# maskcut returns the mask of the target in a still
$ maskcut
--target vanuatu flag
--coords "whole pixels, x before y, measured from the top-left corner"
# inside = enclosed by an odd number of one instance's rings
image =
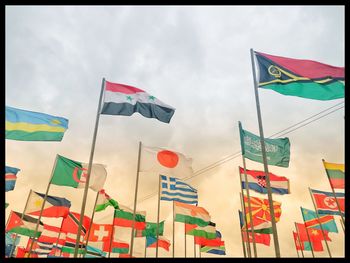
[[[345,166],[344,164],[330,163],[323,160],[323,163],[326,170],[327,174],[329,178],[330,183],[333,189],[344,189],[345,187]]]
[[[319,100],[331,100],[345,97],[345,86],[344,82],[345,78],[345,67],[337,67],[310,60],[295,59],[271,55],[259,52],[255,52],[258,64],[260,76],[259,83],[260,88],[270,89],[284,95],[296,96],[304,98]]]
[[[68,128],[68,120],[64,118],[50,115],[42,113],[29,111],[6,106],[6,139],[18,140],[23,141],[61,141],[63,137],[64,133]]]

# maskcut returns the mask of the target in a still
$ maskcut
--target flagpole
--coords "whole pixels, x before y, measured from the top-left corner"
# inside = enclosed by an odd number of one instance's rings
[[[85,210],[87,196],[89,185],[91,171],[93,160],[94,153],[97,134],[98,129],[101,106],[103,94],[105,83],[105,78],[103,78],[102,81],[100,95],[97,111],[97,115],[96,118],[94,131],[91,149],[89,160],[88,170],[87,172],[83,198],[80,216],[79,224],[76,242],[75,247],[74,258],[78,257],[77,256],[78,250],[78,244],[80,243],[80,239],[82,226]]]
[[[56,244],[56,250],[58,248],[58,244],[61,233],[64,220],[64,218],[62,218],[60,229],[57,239]]]
[[[25,214],[25,210],[26,211],[30,195],[31,195],[32,189],[30,189],[30,191],[28,195],[27,199],[23,212],[21,216],[21,220],[22,222]],[[14,247],[15,247],[14,245],[16,242],[18,234],[16,232],[15,236],[11,250],[10,255],[9,253],[9,257],[10,259],[14,251]],[[33,234],[36,235],[36,232]]]
[[[141,148],[141,142],[139,142],[139,148],[138,155],[137,168],[136,179],[135,188],[134,205],[133,217],[132,226],[131,236],[130,251],[130,255],[132,258],[133,251],[134,235],[135,219],[137,200],[138,187],[139,175],[140,162]]]
[[[345,229],[344,224],[341,219],[339,220],[341,225],[344,232],[345,234]]]
[[[318,212],[316,206],[315,202],[313,198],[313,195],[311,191],[310,187],[308,187],[311,197],[314,207],[317,217],[318,222],[320,226],[323,237],[324,238],[328,253],[330,258],[332,258],[331,253],[329,248],[328,243],[326,239],[322,225],[320,221]]]
[[[273,204],[271,188],[267,162],[265,144],[263,130],[261,114],[260,107],[258,91],[258,86],[256,78],[255,67],[254,57],[254,53],[253,49],[250,49],[251,55],[252,66],[254,83],[254,88],[255,94],[256,104],[258,119],[260,138],[262,154],[263,159],[266,182],[267,186],[268,198],[269,202],[271,219],[273,234],[274,244],[276,257],[280,258],[280,250],[277,232],[276,223]]]
[[[109,251],[108,258],[110,258],[111,249],[113,241],[114,241],[114,212],[113,214],[112,229],[111,234],[109,247]],[[114,210],[115,212],[115,209]]]
[[[186,227],[184,222],[184,245],[185,259],[186,257]]]
[[[51,174],[50,178],[46,191],[43,202],[41,208],[38,220],[35,229],[34,236],[34,240],[35,242],[36,237],[35,237],[38,230],[38,228],[42,214],[47,198],[49,190],[53,176],[57,161],[57,159],[58,155],[56,154],[55,162],[54,163]],[[33,244],[34,242],[32,242],[30,246],[29,253],[28,252],[28,257],[30,257],[30,254],[32,250]]]
[[[158,244],[159,232],[158,234],[159,228],[159,224],[160,208],[160,196],[161,180],[161,176],[159,173],[159,177],[158,192],[158,204],[157,215],[157,219],[156,236],[157,240],[156,241],[156,258],[158,258]]]
[[[247,248],[248,258],[251,258],[251,251],[249,235],[248,228],[248,223],[246,215],[246,211],[243,199],[244,199],[243,197],[243,193],[241,193],[240,197],[242,209],[246,227],[247,243]],[[251,224],[253,223],[251,218]]]
[[[144,256],[146,259],[147,251],[147,237],[145,237],[145,245]]]
[[[175,251],[175,212],[174,205],[175,207],[174,201],[172,201],[173,205],[173,251],[172,256],[174,259]]]
[[[201,245],[199,243],[199,252],[198,255],[199,253],[199,258],[201,258]]]
[[[255,238],[254,226],[253,222],[252,211],[251,206],[249,189],[248,185],[248,181],[246,171],[246,165],[245,158],[242,154],[243,165],[244,169],[245,185],[245,189],[247,193],[248,203],[248,210],[251,223],[252,240],[253,244],[254,257],[257,257],[257,252]],[[241,184],[242,194],[243,192],[242,182]],[[245,207],[244,197],[243,195],[243,203]],[[249,241],[249,236],[247,233],[248,239]],[[248,228],[247,229],[248,231]]]
[[[331,183],[330,177],[327,169],[325,168],[326,171],[327,177],[329,181],[334,197],[338,208],[339,214],[340,212],[341,219],[344,225],[345,220],[344,222],[344,220],[343,213],[341,212],[339,203],[337,198],[333,187]],[[324,167],[325,167],[325,161],[323,158],[322,160]],[[343,229],[344,231],[345,233],[345,229]]]
[[[242,242],[242,246],[244,257],[245,258],[247,257],[246,252],[245,244],[243,234],[242,229],[240,226],[240,230]],[[239,223],[241,220],[241,219],[239,215],[240,210],[238,210]]]
[[[313,248],[313,244],[310,239],[309,232],[304,219],[304,216],[301,217],[303,217],[304,225],[305,229],[307,234],[308,240],[310,244],[311,251],[313,258],[315,257],[314,254]]]
[[[303,247],[304,247],[301,242],[300,237],[300,235],[295,221],[295,226],[297,234],[299,246],[300,246],[301,253],[303,258],[304,258]],[[310,248],[311,246],[311,242],[309,242],[310,244]],[[298,256],[299,258],[299,253]],[[307,229],[306,230],[307,232]],[[298,253],[298,250],[297,251]]]
[[[196,249],[195,236],[193,236],[194,246],[194,258],[196,258]]]
[[[93,222],[95,211],[96,206],[99,194],[99,191],[97,191],[96,199],[95,202],[91,218],[90,225],[88,231],[86,240],[85,247],[83,255],[83,257],[84,259],[87,252],[87,248],[89,241],[90,233]]]

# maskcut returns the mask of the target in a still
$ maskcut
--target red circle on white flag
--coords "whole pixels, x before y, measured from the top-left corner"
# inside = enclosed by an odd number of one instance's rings
[[[168,168],[173,168],[177,166],[179,159],[178,155],[174,152],[166,150],[164,150],[157,153],[157,158],[160,164]]]

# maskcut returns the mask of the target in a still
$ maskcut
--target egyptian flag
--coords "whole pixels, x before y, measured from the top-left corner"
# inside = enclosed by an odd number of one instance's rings
[[[105,81],[105,85],[104,102],[102,107],[101,114],[112,115],[119,115],[130,116],[136,112],[140,113],[144,117],[157,119],[162,122],[169,123],[176,109],[164,103],[155,97],[140,89],[132,86]]]
[[[332,100],[342,98],[345,96],[345,68],[333,66],[310,60],[299,59],[295,59],[271,55],[260,52],[255,52],[259,69],[259,87],[261,88],[273,90],[281,94],[286,95],[318,100]]]

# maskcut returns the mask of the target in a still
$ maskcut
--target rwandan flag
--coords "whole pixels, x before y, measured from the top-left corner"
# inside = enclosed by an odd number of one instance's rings
[[[6,132],[6,139],[18,140],[23,141],[61,141],[63,137],[64,133],[68,128],[68,119],[63,118],[42,113],[29,111],[6,106],[6,126],[5,124]]]
[[[101,114],[114,115],[118,115],[131,116],[133,113],[138,112],[143,116],[149,118],[154,118],[162,122],[169,123],[175,111],[174,108],[164,103],[155,97],[140,89],[131,86],[105,81],[105,86],[104,103],[102,109]]]
[[[16,174],[17,176],[18,171],[20,171],[20,169],[8,166],[5,166],[5,192],[14,190],[15,185],[17,177]]]
[[[318,100],[331,100],[345,97],[345,88],[344,79],[345,81],[344,67],[337,67],[310,60],[305,60],[282,57],[266,54],[259,52],[255,52],[259,68],[260,77],[259,84],[259,88],[271,89],[281,94],[286,95]]]

